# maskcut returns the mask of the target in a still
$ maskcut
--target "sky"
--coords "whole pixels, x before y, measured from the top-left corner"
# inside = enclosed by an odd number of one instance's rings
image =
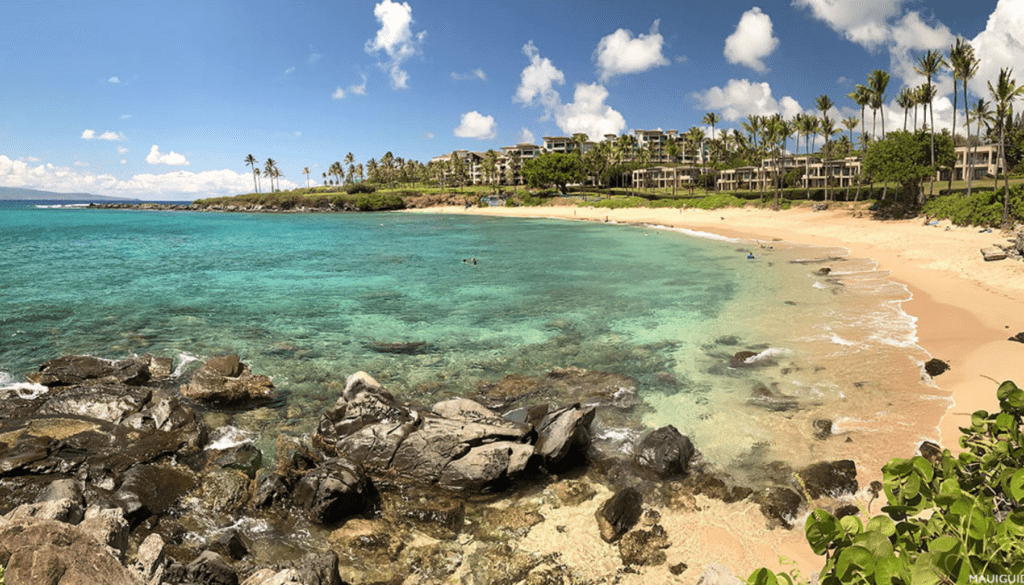
[[[583,131],[593,139],[640,129],[689,130],[711,111],[723,116],[715,130],[735,128],[750,115],[814,111],[815,98],[826,93],[836,105],[833,116],[861,115],[847,94],[875,68],[891,73],[885,115],[887,130],[903,126],[903,111],[893,103],[899,87],[924,83],[914,69],[917,57],[930,48],[947,52],[957,35],[971,41],[982,64],[970,87],[972,101],[988,95],[986,84],[1004,67],[1024,65],[1024,0],[825,0],[743,1],[473,0],[197,1],[73,1],[4,0],[0,8],[0,186],[159,200],[185,200],[253,191],[253,178],[243,161],[248,154],[278,162],[283,189],[307,184],[303,169],[309,167],[311,184],[322,184],[322,172],[351,152],[359,163],[386,154],[421,161],[458,149],[479,151]],[[953,80],[946,70],[936,80],[940,96],[934,104],[936,128],[951,126]]]

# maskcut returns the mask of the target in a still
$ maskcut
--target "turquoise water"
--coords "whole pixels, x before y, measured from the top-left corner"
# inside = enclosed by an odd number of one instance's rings
[[[323,408],[334,402],[349,374],[364,369],[404,400],[424,403],[455,395],[472,396],[480,385],[510,374],[543,375],[553,368],[572,366],[636,377],[645,404],[632,412],[599,419],[597,435],[609,448],[624,449],[645,428],[670,423],[695,437],[697,446],[717,465],[743,467],[753,455],[798,460],[811,457],[809,420],[820,415],[846,421],[850,433],[878,418],[855,394],[895,392],[887,380],[915,380],[921,358],[912,321],[898,306],[907,293],[862,263],[838,261],[847,277],[816,276],[820,263],[798,263],[836,253],[781,245],[756,250],[758,260],[745,259],[750,243],[703,238],[667,230],[550,220],[419,214],[229,214],[50,208],[4,203],[0,211],[0,384],[15,382],[44,361],[63,354],[89,354],[112,358],[147,353],[173,357],[181,373],[212,354],[237,352],[256,372],[271,376],[284,398],[278,406],[211,419],[244,430],[266,447],[277,432],[310,432]],[[781,412],[750,404],[751,388],[759,384],[797,399],[798,409]],[[728,357],[743,348],[762,353],[763,368],[728,368]],[[424,343],[413,355],[381,353],[381,344]]]

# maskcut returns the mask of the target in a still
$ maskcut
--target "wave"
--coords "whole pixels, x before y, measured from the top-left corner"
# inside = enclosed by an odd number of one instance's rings
[[[179,352],[179,363],[177,367],[171,375],[174,379],[180,377],[185,371],[191,363],[202,361],[203,358],[184,352]]]
[[[38,204],[34,207],[40,209],[63,208],[82,208],[87,207],[91,204],[87,203],[77,203],[73,204]]]
[[[741,243],[743,240],[736,238],[724,236],[717,234],[679,227],[672,227],[663,225],[649,224],[644,225],[649,228],[680,233],[693,237],[709,240],[733,243]]]
[[[0,389],[0,396],[7,398],[13,395],[26,400],[33,400],[47,393],[50,389],[43,385],[24,382],[3,385]]]
[[[762,361],[774,359],[776,357],[792,354],[791,350],[784,348],[778,348],[772,347],[761,352],[744,360],[744,364],[754,364]]]
[[[244,444],[253,442],[248,433],[234,426],[228,425],[211,431],[210,441],[205,450],[224,450]]]

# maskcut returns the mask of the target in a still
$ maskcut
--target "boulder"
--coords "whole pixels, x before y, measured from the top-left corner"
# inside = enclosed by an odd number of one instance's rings
[[[987,248],[982,248],[980,251],[985,262],[1004,260],[1007,258],[1007,254],[1005,250],[997,247],[991,247]]]
[[[282,474],[261,468],[257,474],[255,482],[255,492],[252,501],[253,508],[263,509],[288,503],[291,491],[291,487],[286,477]]]
[[[274,386],[269,377],[262,375],[253,375],[247,365],[239,361],[237,354],[210,358],[196,373],[190,382],[179,387],[179,391],[182,396],[201,403],[219,407],[247,407],[272,401],[275,397]]]
[[[59,387],[83,384],[106,383],[134,385],[141,385],[150,380],[149,358],[133,358],[117,361],[90,356],[64,356],[42,364],[37,371],[26,375],[26,381],[50,387]]]
[[[1024,343],[1024,332],[1021,332],[1007,339],[1010,341],[1012,341],[1020,343]]]
[[[197,484],[196,475],[186,467],[167,465],[149,465],[134,466],[127,472],[121,485],[113,495],[114,502],[123,510],[125,519],[133,526],[152,515],[162,515],[186,493]]]
[[[815,419],[812,423],[813,434],[816,439],[821,440],[827,439],[832,433],[833,422],[828,419]]]
[[[213,469],[203,476],[198,490],[199,507],[215,515],[235,516],[242,512],[250,498],[250,492],[251,482],[247,475],[235,469],[222,469]]]
[[[729,366],[733,368],[739,368],[750,367],[754,364],[748,362],[749,359],[755,357],[759,353],[751,351],[738,351],[729,360]]]
[[[637,523],[642,513],[642,505],[643,499],[641,495],[636,489],[629,487],[618,492],[603,503],[595,513],[601,538],[606,542],[612,543],[617,541]]]
[[[119,559],[123,559],[128,548],[129,538],[129,526],[120,508],[103,508],[93,505],[86,510],[83,521],[77,526],[93,537],[96,541],[109,547],[116,552]]]
[[[664,550],[670,546],[667,533],[661,525],[656,524],[648,530],[637,530],[626,534],[618,543],[619,552],[623,565],[629,566],[634,565],[660,565],[666,562],[667,556]]]
[[[228,529],[217,534],[210,540],[208,549],[223,556],[237,561],[242,559],[249,554],[249,545],[244,537],[235,529]]]
[[[204,551],[194,560],[186,566],[186,578],[191,585],[238,585],[238,576],[222,556],[212,551]]]
[[[935,377],[947,371],[950,367],[947,363],[937,358],[933,358],[924,363],[924,368],[927,374],[931,377]]]
[[[923,441],[919,447],[919,451],[922,457],[926,459],[935,467],[941,467],[941,465],[943,454],[943,450],[940,445],[930,441]]]
[[[295,487],[293,494],[293,502],[307,512],[312,520],[321,524],[333,524],[350,517],[362,514],[370,510],[374,503],[375,497],[372,486],[359,465],[340,458],[326,460],[320,467],[304,474]]]
[[[525,376],[516,374],[507,376],[495,383],[481,383],[478,388],[478,396],[484,405],[495,410],[506,410],[528,399],[549,398],[559,401],[574,401],[586,406],[597,406],[628,410],[640,404],[638,382],[633,378],[617,374],[569,367],[552,369],[544,378]]]
[[[669,425],[655,430],[645,436],[634,452],[634,459],[639,467],[651,471],[661,478],[668,478],[685,475],[695,451],[692,443],[689,438],[683,435],[673,426]]]
[[[155,533],[147,536],[139,546],[135,561],[131,567],[144,583],[159,583],[168,563],[165,543],[160,535]]]
[[[253,480],[262,463],[262,451],[251,443],[245,443],[224,449],[210,451],[208,465],[240,471]]]
[[[124,567],[113,552],[80,527],[53,520],[29,519],[9,522],[0,528],[0,558],[5,559],[5,580],[9,584],[56,585],[81,585],[101,582],[105,585],[144,585],[140,578],[132,571]]]
[[[759,506],[762,513],[769,521],[780,524],[787,529],[792,527],[792,523],[800,509],[802,498],[796,491],[788,488],[773,487],[767,489],[758,496]]]
[[[594,418],[596,412],[593,407],[583,408],[577,403],[548,413],[537,426],[538,437],[534,449],[535,454],[539,457],[543,466],[550,471],[556,471],[575,462],[571,454],[584,457],[591,441],[589,428]]]
[[[817,463],[804,468],[797,472],[803,482],[803,485],[812,499],[816,499],[822,496],[837,497],[843,495],[856,493],[859,487],[856,477],[856,466],[852,460],[841,460],[837,461]]]
[[[6,521],[22,521],[34,519],[41,520],[50,520],[74,524],[78,524],[84,517],[84,512],[80,503],[70,498],[64,498],[57,500],[50,500],[29,504],[23,504],[17,507],[3,517]]]

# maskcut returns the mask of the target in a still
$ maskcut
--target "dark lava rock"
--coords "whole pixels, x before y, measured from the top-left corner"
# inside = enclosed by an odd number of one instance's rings
[[[237,530],[232,529],[222,532],[212,538],[209,544],[209,550],[217,553],[225,557],[237,560],[243,559],[249,552],[249,546],[243,536],[239,534]]]
[[[757,352],[749,351],[741,351],[735,353],[729,360],[729,366],[733,368],[738,368],[753,367],[754,363],[748,363],[747,360],[759,354]]]
[[[247,365],[240,362],[237,355],[211,357],[196,373],[190,382],[179,387],[181,395],[195,401],[218,407],[245,407],[271,402],[275,397],[274,386],[269,377],[262,375],[253,375]]]
[[[530,398],[556,397],[578,402],[585,406],[598,406],[629,410],[640,404],[638,382],[633,378],[613,373],[594,371],[573,367],[553,369],[543,378],[515,375],[507,376],[496,383],[481,383],[478,388],[478,397],[485,406],[495,410],[506,410]]]
[[[582,408],[578,403],[548,413],[537,426],[538,437],[534,449],[534,455],[539,457],[544,467],[550,471],[557,471],[578,463],[569,455],[573,454],[584,456],[591,441],[589,429],[595,415],[595,408]]]
[[[855,493],[859,487],[856,477],[856,466],[852,460],[841,460],[832,462],[823,462],[811,465],[797,472],[801,479],[810,497],[816,499],[824,495],[831,497],[838,497],[842,495]]]
[[[824,440],[831,436],[833,423],[828,419],[815,419],[812,424],[814,437],[819,440]]]
[[[703,474],[697,480],[694,485],[693,494],[702,494],[709,498],[721,500],[725,503],[732,503],[743,500],[748,497],[753,493],[752,489],[748,487],[735,485],[730,487],[721,479],[710,474]]]
[[[675,565],[672,565],[669,569],[670,573],[677,576],[681,574],[688,569],[688,565],[685,563],[679,563]]]
[[[661,565],[668,559],[664,550],[670,546],[667,533],[661,525],[656,524],[649,530],[638,530],[625,534],[618,543],[620,557],[624,565]]]
[[[194,488],[197,482],[195,474],[187,468],[178,466],[149,464],[133,467],[125,474],[123,482],[114,495],[114,500],[123,511],[126,518],[133,527],[151,515],[163,515],[183,495]]]
[[[202,553],[194,560],[186,566],[186,573],[187,583],[194,585],[239,585],[238,576],[222,556],[215,552],[207,550]]]
[[[86,383],[117,383],[140,386],[150,380],[149,358],[133,358],[117,361],[89,356],[64,356],[42,364],[37,371],[26,375],[26,380],[49,387],[71,386]]]
[[[928,460],[934,467],[941,467],[941,465],[943,454],[943,449],[938,444],[928,441],[923,441],[919,448],[920,455]]]
[[[1007,339],[1010,341],[1018,342],[1020,343],[1024,343],[1024,332],[1021,332]]]
[[[290,498],[291,489],[286,476],[266,469],[262,469],[257,472],[255,493],[252,500],[252,505],[258,509],[262,509],[282,505],[288,502]]]
[[[308,443],[308,439],[304,439],[282,434],[275,439],[275,463],[277,472],[289,477],[297,477],[314,468],[323,461],[323,457],[315,451]]]
[[[323,524],[332,524],[353,516],[362,514],[370,509],[374,501],[373,488],[360,466],[344,459],[336,458],[325,461],[323,465],[303,475],[295,487],[292,498],[296,505],[306,510],[313,521]]]
[[[595,513],[601,537],[605,542],[612,543],[618,540],[636,524],[642,513],[642,496],[635,488],[625,488],[615,494],[601,505]]]
[[[637,447],[634,456],[637,465],[644,469],[650,470],[662,478],[667,478],[685,475],[695,451],[694,447],[689,438],[683,435],[673,426],[669,425],[655,430],[648,434]]]
[[[951,368],[947,363],[937,358],[934,358],[927,361],[924,366],[926,373],[931,377],[935,377],[942,374]]]
[[[208,463],[213,466],[241,471],[251,479],[255,478],[256,473],[262,463],[262,451],[251,443],[245,443],[221,450],[215,450],[210,453]]]
[[[732,346],[738,345],[740,341],[738,337],[730,335],[731,336],[726,336],[720,337],[715,340],[715,343],[719,345]]]
[[[752,391],[752,397],[747,401],[750,405],[760,407],[773,412],[787,412],[799,409],[799,403],[795,398],[774,392],[763,384],[757,383]]]
[[[816,272],[820,275],[828,275],[831,273],[832,269],[828,267],[822,267]]]
[[[761,493],[758,498],[762,514],[771,521],[780,523],[784,528],[792,528],[791,523],[799,511],[802,501],[801,495],[789,488],[771,487]]]
[[[842,518],[848,516],[857,516],[860,512],[860,508],[855,505],[850,504],[838,507],[833,514],[837,519]]]

